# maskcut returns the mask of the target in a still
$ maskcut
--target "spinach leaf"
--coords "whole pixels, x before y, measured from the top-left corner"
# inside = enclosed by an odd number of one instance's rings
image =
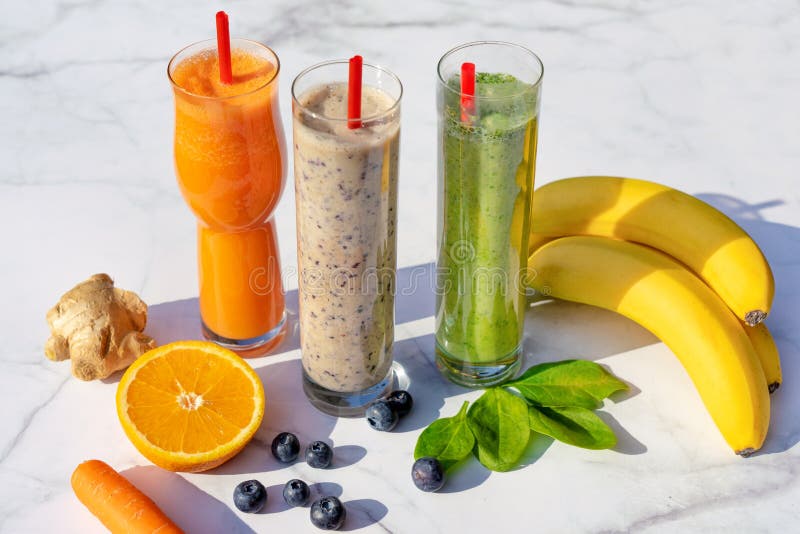
[[[438,459],[446,470],[470,454],[475,444],[475,439],[467,423],[467,409],[469,402],[465,401],[457,415],[449,418],[440,418],[429,425],[419,436],[414,452],[414,460],[427,456],[432,456]]]
[[[585,408],[573,406],[569,407],[540,407],[529,405],[528,410],[530,428],[534,431],[551,437],[568,444],[589,449],[607,449],[616,446],[616,437],[611,428],[591,410]]]
[[[596,363],[584,360],[567,360],[559,362],[539,364],[530,368],[518,378],[505,384],[518,390],[526,399],[540,406],[553,407],[576,406],[591,409],[598,407],[603,399],[615,392],[627,389],[627,385],[615,377],[604,368]]]
[[[524,452],[530,436],[528,421],[527,404],[523,399],[498,387],[489,389],[470,407],[467,416],[468,425],[476,439],[477,445],[475,453],[479,461],[487,468],[494,471],[506,471],[515,467]]]

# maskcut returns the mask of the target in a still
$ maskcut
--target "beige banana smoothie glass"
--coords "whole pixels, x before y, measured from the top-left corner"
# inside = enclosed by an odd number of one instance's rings
[[[363,63],[360,127],[348,128],[348,60],[319,63],[301,72],[293,82],[293,126],[299,284],[299,315],[304,391],[314,406],[327,413],[339,416],[361,416],[368,404],[388,391],[393,381],[394,300],[396,267],[396,226],[401,84],[396,76],[384,68]]]

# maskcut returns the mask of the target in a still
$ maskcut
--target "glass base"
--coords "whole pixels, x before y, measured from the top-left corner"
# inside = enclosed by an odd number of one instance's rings
[[[356,392],[340,392],[330,390],[319,385],[311,379],[303,368],[303,389],[307,397],[313,406],[324,413],[339,417],[364,417],[367,406],[377,399],[386,395],[393,390],[395,379],[395,372],[394,367],[390,367],[389,371],[385,378],[372,387]]]
[[[238,353],[242,356],[253,356],[263,354],[275,347],[282,340],[286,330],[286,313],[284,312],[279,322],[274,328],[259,336],[246,339],[234,339],[225,337],[216,333],[208,327],[205,323],[201,321],[203,334],[206,339]]]
[[[447,353],[436,341],[436,364],[441,373],[449,380],[459,385],[471,388],[477,388],[488,387],[499,384],[513,377],[520,367],[521,345],[508,355],[491,363],[480,363],[466,362]]]

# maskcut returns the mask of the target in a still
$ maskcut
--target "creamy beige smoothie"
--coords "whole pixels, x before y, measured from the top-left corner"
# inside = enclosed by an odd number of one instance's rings
[[[299,315],[302,362],[306,380],[331,392],[352,393],[365,391],[386,379],[390,372],[392,357],[396,255],[396,217],[399,138],[399,109],[394,98],[382,90],[367,86],[363,87],[361,116],[365,118],[363,126],[357,129],[347,128],[347,86],[344,82],[313,86],[296,97],[294,117],[294,157],[299,271]]]

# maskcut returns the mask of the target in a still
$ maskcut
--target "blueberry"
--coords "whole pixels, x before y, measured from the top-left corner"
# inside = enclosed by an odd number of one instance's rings
[[[391,431],[396,425],[399,418],[398,413],[393,409],[391,404],[385,399],[380,399],[369,406],[366,411],[366,417],[369,424],[373,429],[381,431]]]
[[[285,463],[289,463],[295,460],[298,456],[300,447],[298,439],[294,434],[287,432],[282,432],[275,437],[271,445],[271,451],[275,458],[281,462]]]
[[[409,413],[413,406],[413,400],[410,394],[404,390],[395,390],[387,398],[387,400],[399,417],[403,417]]]
[[[333,452],[331,448],[323,441],[314,441],[306,448],[306,461],[308,465],[314,468],[327,468],[331,463]]]
[[[267,500],[267,493],[265,488],[258,480],[247,480],[237,485],[233,494],[233,500],[236,507],[241,511],[247,513],[257,513],[263,508]]]
[[[440,489],[444,483],[444,472],[441,464],[435,457],[422,457],[415,462],[412,468],[412,478],[416,486],[421,490],[427,492],[434,492]]]
[[[285,501],[288,505],[293,507],[304,506],[308,503],[310,496],[310,490],[308,485],[304,481],[297,479],[292,479],[287,482],[283,490],[283,496]]]
[[[312,523],[317,527],[324,530],[336,530],[340,528],[344,522],[346,515],[346,510],[344,506],[338,498],[334,496],[328,496],[317,500],[311,505],[310,512],[310,518]]]

